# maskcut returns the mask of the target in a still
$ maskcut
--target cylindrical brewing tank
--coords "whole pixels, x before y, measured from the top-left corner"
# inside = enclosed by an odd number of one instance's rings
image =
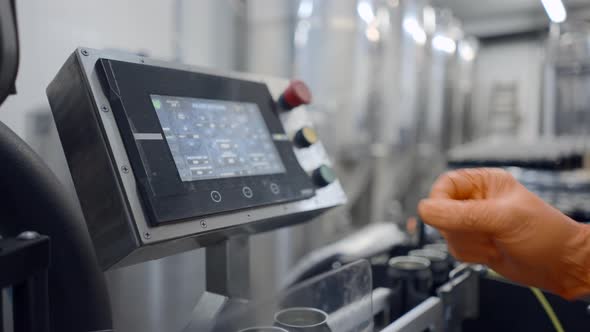
[[[423,12],[428,3],[427,1],[401,0],[403,1],[385,1],[389,9],[389,34],[385,35],[384,42],[385,53],[384,70],[385,76],[383,94],[383,111],[395,114],[391,119],[392,123],[383,124],[390,127],[391,138],[399,148],[415,147],[418,140],[417,135],[417,129],[419,114],[419,101],[422,97],[420,89],[420,78],[424,70],[426,35]]]
[[[418,123],[417,135],[418,139],[418,156],[415,168],[418,174],[412,186],[414,190],[408,192],[406,206],[416,206],[420,198],[427,194],[435,177],[446,169],[445,153],[451,143],[451,125],[453,84],[457,46],[457,41],[462,35],[459,23],[448,9],[439,9],[426,4],[417,15],[421,18],[423,31],[424,57],[418,77],[418,97],[417,101]]]
[[[426,3],[421,1],[401,1],[381,0],[375,2],[376,19],[375,24],[379,32],[374,39],[376,50],[371,78],[375,92],[371,97],[373,102],[368,114],[368,124],[371,134],[373,167],[372,171],[370,217],[372,221],[400,220],[404,215],[403,201],[415,175],[415,155],[417,140],[418,100],[419,96],[418,84],[424,56],[424,47],[426,36],[423,25],[422,10]],[[370,32],[373,27],[369,26],[367,31]]]
[[[451,147],[468,142],[476,136],[472,131],[474,119],[472,115],[472,101],[473,89],[475,82],[475,62],[479,46],[478,40],[470,36],[459,40],[457,44],[457,50],[455,58],[456,63],[455,68],[455,79],[453,83],[452,104],[452,116],[450,144]]]
[[[316,123],[324,143],[332,154],[337,158],[352,147],[368,141],[369,137],[366,125],[366,116],[370,101],[369,97],[372,93],[371,70],[370,66],[375,54],[374,41],[376,31],[366,29],[375,19],[375,12],[372,2],[367,0],[301,0],[298,10],[298,19],[295,31],[295,75],[307,82],[313,92],[314,98],[311,108],[315,115]]]
[[[559,36],[557,41],[554,66],[556,83],[554,125],[555,135],[573,135],[584,136],[590,134],[590,90],[590,23],[583,21],[570,21],[559,26]]]
[[[457,42],[463,35],[458,21],[449,10],[426,7],[424,13],[427,27],[430,32],[427,45],[428,62],[426,66],[426,73],[423,77],[425,80],[424,85],[427,89],[421,127],[420,137],[421,141],[434,147],[435,151],[440,153],[446,151],[451,145],[450,129],[452,122],[452,93],[456,70],[455,55],[457,48]]]
[[[349,199],[348,211],[354,206],[358,206],[357,201],[367,198],[366,190],[369,184],[371,167],[369,148],[371,136],[368,124],[367,114],[378,106],[379,101],[374,74],[377,69],[379,31],[376,26],[377,15],[374,2],[369,0],[300,0],[297,12],[297,20],[294,36],[294,75],[308,83],[313,94],[313,101],[309,108],[314,119],[315,125],[334,163],[335,169]],[[367,222],[365,210],[359,209],[364,211],[353,218],[362,224]]]

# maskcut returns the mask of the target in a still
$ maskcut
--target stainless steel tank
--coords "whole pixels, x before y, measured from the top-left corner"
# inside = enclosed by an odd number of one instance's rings
[[[353,206],[366,197],[370,179],[370,152],[371,135],[368,123],[368,114],[370,109],[376,107],[377,94],[374,74],[377,69],[375,60],[378,55],[378,44],[379,32],[375,25],[377,15],[374,1],[362,0],[300,0],[297,12],[297,19],[294,35],[294,76],[301,78],[310,86],[314,96],[312,111],[317,128],[328,150],[335,160],[335,167],[351,203],[347,210],[343,210],[340,217],[363,224],[368,222],[365,212],[353,216],[348,215]]]
[[[421,79],[425,73],[427,65],[426,50],[428,22],[429,16],[424,14],[428,11],[428,1],[418,1],[407,0],[399,2],[400,12],[400,18],[396,28],[400,30],[399,39],[400,43],[397,64],[399,70],[397,100],[393,99],[388,108],[399,109],[401,126],[400,141],[409,146],[415,146],[419,140],[418,125],[421,113],[421,107],[420,100],[424,100],[424,88]],[[397,107],[395,102],[399,103]]]
[[[553,68],[555,77],[554,124],[554,134],[559,135],[587,136],[590,132],[590,91],[590,23],[583,21],[570,21],[559,26],[559,33],[554,44]]]
[[[371,71],[371,62],[375,55],[374,43],[367,38],[366,27],[376,19],[372,1],[342,0],[302,0],[299,4],[295,33],[294,74],[307,82],[314,94],[313,108],[317,125],[330,151],[340,157],[351,154],[351,150],[369,143],[369,134],[366,122],[369,96],[372,92]]]
[[[456,74],[456,68],[455,55],[457,51],[457,41],[464,36],[459,22],[448,9],[432,9],[426,8],[426,12],[433,11],[427,16],[430,20],[434,20],[434,24],[430,23],[426,24],[435,27],[429,35],[427,46],[428,63],[426,68],[427,72],[423,77],[424,83],[427,88],[427,96],[421,125],[421,141],[432,146],[439,152],[445,152],[451,145],[451,128],[453,124],[452,108],[453,110],[452,99],[453,85]]]
[[[376,25],[379,29],[378,51],[374,66],[379,69],[374,71],[373,80],[375,84],[375,107],[369,110],[369,125],[372,136],[372,168],[370,216],[371,221],[402,221],[407,214],[404,201],[416,174],[415,170],[417,143],[417,127],[419,115],[419,101],[421,97],[419,87],[419,79],[424,63],[424,45],[426,41],[426,33],[424,29],[422,11],[427,2],[421,1],[376,1],[377,15]]]
[[[460,23],[448,9],[434,9],[428,1],[394,0],[361,0],[327,1],[302,0],[299,4],[297,24],[295,30],[295,74],[309,83],[314,93],[314,107],[316,122],[329,149],[338,161],[337,167],[351,202],[349,207],[354,223],[359,224],[387,220],[398,220],[407,216],[407,207],[415,205],[413,201],[405,202],[409,192],[414,190],[417,178],[424,177],[419,165],[441,165],[441,167],[426,167],[425,172],[438,172],[444,163],[444,153],[450,146],[464,142],[468,137],[470,98],[473,81],[473,67],[477,46],[474,40],[464,38]],[[419,142],[423,157],[417,160]]]
[[[472,108],[473,102],[473,93],[476,82],[476,76],[475,67],[479,46],[478,40],[474,37],[466,36],[458,41],[456,56],[456,73],[452,101],[453,113],[453,123],[455,124],[451,134],[451,147],[468,142],[476,138],[476,134],[473,128],[475,128],[474,121],[476,121]]]
[[[315,95],[314,108],[317,122],[326,143],[338,162],[337,167],[351,203],[349,207],[354,223],[358,225],[390,219],[401,214],[401,205],[395,203],[394,197],[405,191],[413,163],[411,157],[416,140],[418,85],[422,49],[426,39],[424,30],[421,26],[421,2],[407,1],[365,0],[325,1],[302,0],[299,5],[297,26],[295,32],[295,73],[309,83]]]
[[[468,129],[471,122],[469,109],[471,105],[470,97],[473,86],[473,64],[476,58],[476,41],[466,38],[461,27],[461,22],[446,8],[435,8],[427,3],[421,10],[422,26],[425,32],[424,45],[424,58],[419,76],[418,123],[418,138],[419,144],[417,161],[415,167],[417,174],[416,180],[412,183],[412,190],[407,193],[407,207],[416,206],[420,198],[427,194],[433,181],[446,167],[446,153],[451,146],[459,144],[468,139]]]

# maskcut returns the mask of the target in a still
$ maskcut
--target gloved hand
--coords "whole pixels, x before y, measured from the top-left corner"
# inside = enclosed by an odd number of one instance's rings
[[[555,293],[569,299],[590,295],[590,226],[577,223],[540,199],[515,180],[508,172],[500,169],[467,169],[449,172],[441,176],[434,184],[429,199],[422,200],[419,205],[419,213],[426,223],[438,229],[447,240],[451,254],[461,261],[485,264],[503,276],[518,283],[541,288]]]

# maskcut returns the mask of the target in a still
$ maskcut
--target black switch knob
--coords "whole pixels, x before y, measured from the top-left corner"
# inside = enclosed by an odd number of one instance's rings
[[[336,176],[332,168],[328,166],[324,165],[320,166],[320,167],[313,171],[312,175],[312,179],[315,184],[319,187],[324,187],[332,183],[336,180]]]
[[[299,129],[294,136],[293,141],[296,146],[300,148],[303,148],[308,147],[314,144],[318,141],[318,137],[316,132],[313,128],[309,127],[304,127],[300,129]]]

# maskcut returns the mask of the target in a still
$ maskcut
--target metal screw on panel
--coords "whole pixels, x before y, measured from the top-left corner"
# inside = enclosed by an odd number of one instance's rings
[[[121,169],[123,173],[129,173],[130,170],[128,166],[127,165],[123,165],[122,167],[121,165]]]
[[[151,238],[151,234],[149,232],[145,232],[147,233],[144,233],[144,237],[147,239],[150,239]]]
[[[82,49],[84,50],[81,50],[82,55],[87,56],[89,55],[89,53],[86,49]]]
[[[207,228],[207,224],[206,221],[202,220],[204,221],[200,221],[202,222],[200,223],[202,228]]]
[[[39,233],[32,231],[27,231],[20,233],[17,237],[17,239],[22,240],[31,240],[36,239],[40,236]]]
[[[102,105],[104,106],[101,106],[101,110],[104,112],[108,112],[109,110],[109,109],[106,105]]]

